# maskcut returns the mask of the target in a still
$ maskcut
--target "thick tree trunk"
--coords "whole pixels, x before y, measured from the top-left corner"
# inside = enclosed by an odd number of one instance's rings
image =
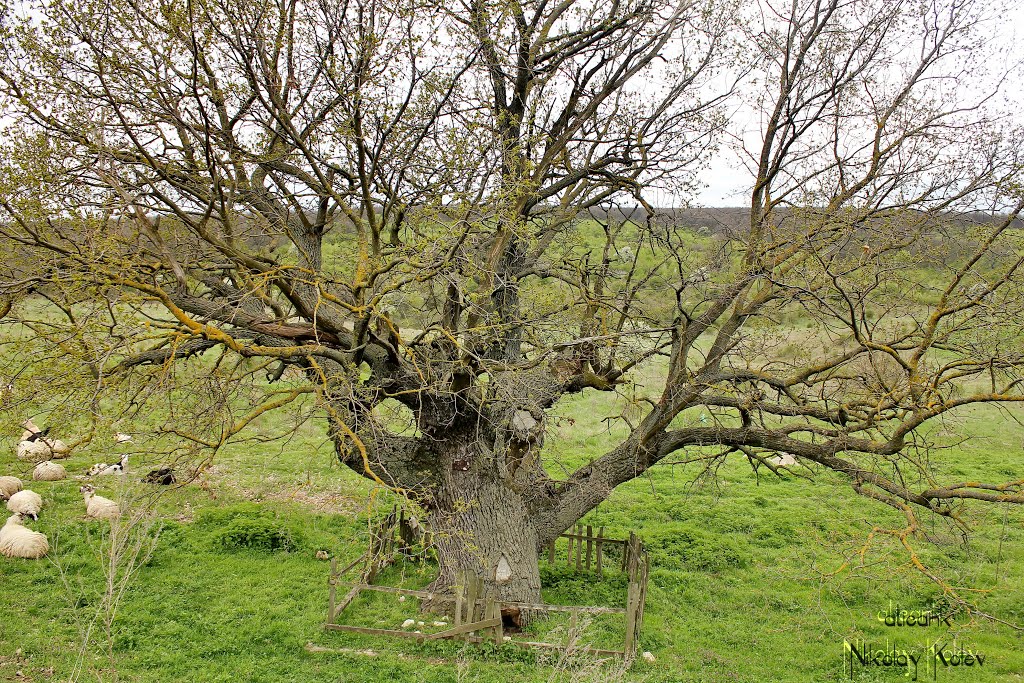
[[[508,486],[499,474],[495,459],[482,448],[475,435],[464,432],[448,435],[439,451],[440,466],[428,500],[429,522],[439,559],[439,575],[432,588],[447,591],[464,571],[483,579],[486,593],[504,601],[540,602],[540,581],[537,552],[538,536],[533,517],[524,497]]]
[[[519,495],[489,477],[481,477],[470,471],[453,473],[455,487],[439,492],[429,518],[441,569],[433,588],[444,590],[454,584],[460,573],[467,571],[483,579],[486,591],[503,601],[540,602],[540,581],[537,550],[537,533],[525,503]]]
[[[482,430],[477,422],[456,424],[444,430],[420,415],[424,436],[418,439],[368,434],[362,443],[369,446],[369,462],[379,480],[405,489],[427,511],[427,522],[439,561],[439,573],[429,590],[448,594],[464,573],[483,579],[485,595],[506,602],[541,603],[541,586],[538,559],[538,545],[551,533],[550,514],[545,515],[547,498],[537,495],[547,478],[532,452],[542,440],[540,422],[527,418],[530,414],[520,410],[513,418],[491,419],[490,424],[510,424],[507,431]],[[337,429],[333,435],[340,461],[366,477],[362,455],[350,446],[344,434]],[[451,602],[429,601],[422,606],[431,611],[451,611]]]

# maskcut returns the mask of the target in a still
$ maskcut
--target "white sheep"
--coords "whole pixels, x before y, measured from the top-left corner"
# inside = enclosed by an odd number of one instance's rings
[[[0,500],[7,500],[15,493],[22,490],[23,484],[19,478],[11,476],[2,476],[0,479]]]
[[[787,453],[774,455],[768,458],[775,466],[784,466],[786,467],[798,464],[798,460],[792,455]]]
[[[17,445],[17,458],[23,461],[38,462],[51,459],[53,456],[53,452],[48,443],[42,440],[31,441],[23,440]]]
[[[90,467],[86,474],[89,476],[124,475],[127,467],[129,456],[125,454],[118,463],[111,464],[103,463],[96,463]]]
[[[48,539],[44,534],[30,530],[23,525],[23,518],[21,514],[14,514],[8,518],[5,524],[0,530],[0,554],[13,558],[38,559],[45,556],[49,549]]]
[[[65,479],[67,475],[66,469],[61,465],[52,461],[43,461],[34,467],[32,478],[39,481],[55,481]]]
[[[70,447],[62,441],[58,439],[46,439],[53,453],[55,458],[65,458],[70,456]]]
[[[23,515],[37,519],[42,506],[42,497],[37,493],[30,490],[24,490],[12,495],[7,502],[7,509],[14,513],[19,513]]]
[[[83,495],[86,505],[86,517],[96,519],[115,519],[120,516],[120,510],[117,503],[108,499],[95,495],[95,488],[89,485],[82,485],[79,490]]]
[[[64,458],[70,454],[70,448],[62,441],[58,439],[47,439],[43,438],[34,440],[24,440],[19,443],[17,449],[17,456],[20,460],[34,462],[39,462],[45,460]]]

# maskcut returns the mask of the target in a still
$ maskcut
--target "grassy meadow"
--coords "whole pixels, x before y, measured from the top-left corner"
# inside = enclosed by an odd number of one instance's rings
[[[320,424],[310,421],[285,443],[244,443],[232,446],[194,483],[157,492],[133,478],[103,480],[98,493],[123,499],[129,508],[152,511],[131,531],[118,527],[117,544],[127,547],[111,581],[111,525],[85,519],[77,479],[100,454],[96,448],[67,460],[70,480],[31,484],[46,500],[37,528],[49,536],[53,551],[43,561],[3,560],[0,567],[0,680],[249,681],[485,681],[614,680],[614,667],[592,672],[588,658],[564,662],[509,646],[476,648],[453,642],[423,644],[324,631],[328,564],[314,556],[322,548],[345,563],[366,547],[368,520],[379,517],[395,500],[337,466]],[[903,521],[889,509],[855,495],[840,478],[823,473],[778,478],[738,460],[721,465],[714,479],[694,481],[697,469],[668,464],[620,488],[586,520],[619,537],[637,529],[651,551],[652,570],[641,644],[656,661],[638,661],[624,676],[627,681],[849,681],[843,665],[843,639],[920,648],[935,640],[954,641],[986,655],[984,665],[938,671],[941,681],[1018,681],[1024,671],[1022,634],[1007,625],[953,609],[952,626],[888,628],[875,617],[891,603],[912,610],[950,608],[939,587],[910,566],[904,549],[872,527],[900,529]],[[975,508],[976,529],[967,543],[940,524],[929,529],[932,542],[914,540],[921,561],[995,619],[1024,623],[1024,514],[1010,507]],[[974,437],[933,455],[951,480],[971,472],[1002,479],[1019,468],[1021,413],[980,407],[963,414],[961,424],[947,425],[950,441],[963,430]],[[601,420],[614,407],[608,394],[589,393],[565,400],[549,436],[547,451],[553,473],[599,454],[620,436],[619,426]],[[626,581],[614,571],[602,582],[544,563],[545,598],[560,603],[621,605]],[[397,629],[406,618],[431,621],[393,596],[374,595],[356,602],[344,615],[345,622]],[[381,580],[394,585],[423,586],[431,579],[431,566],[409,562],[392,567]],[[597,620],[581,635],[580,642],[615,646],[622,624]],[[904,670],[856,666],[854,681],[905,681]],[[0,472],[29,476],[29,468],[15,459],[11,442],[0,457]],[[531,626],[540,637],[563,638],[565,624],[554,620]],[[273,429],[272,416],[257,429]]]
[[[65,461],[70,479],[29,484],[45,498],[41,519],[30,526],[49,535],[52,550],[44,561],[0,560],[0,681],[392,682],[543,682],[912,681],[907,668],[849,665],[845,642],[919,651],[936,642],[982,654],[984,664],[934,669],[921,661],[918,680],[993,682],[1024,680],[1024,597],[1024,508],[969,504],[964,511],[973,531],[967,536],[920,512],[926,534],[912,537],[913,558],[895,535],[907,522],[895,510],[855,494],[843,477],[800,466],[780,477],[734,456],[706,471],[701,463],[665,462],[614,493],[583,521],[619,539],[636,530],[651,552],[651,573],[640,645],[655,661],[640,659],[625,672],[613,662],[597,668],[592,657],[558,657],[505,645],[474,647],[451,641],[425,643],[325,631],[329,564],[315,556],[323,550],[345,565],[366,550],[369,525],[401,501],[338,465],[321,419],[299,420],[308,407],[297,401],[288,411],[261,416],[194,481],[173,488],[141,484],[138,477],[173,453],[166,441],[148,441],[143,434],[180,423],[191,395],[219,389],[205,377],[213,361],[196,359],[186,385],[123,415],[110,427],[140,434],[135,445],[114,445],[110,435],[98,434]],[[975,406],[921,432],[934,446],[927,454],[943,481],[1021,479],[1024,409]],[[559,478],[618,443],[625,434],[623,421],[607,418],[635,411],[636,397],[590,391],[563,399],[549,424],[543,453],[551,476]],[[567,569],[541,563],[545,599],[555,603],[623,606],[626,578],[612,570],[603,581]],[[97,481],[98,492],[133,512],[118,525],[86,520],[79,485],[92,462],[113,462],[131,448],[133,476]],[[417,614],[415,601],[377,594],[362,597],[343,614],[344,623],[396,629],[409,617],[425,623],[425,632],[438,617]],[[6,409],[0,429],[0,473],[30,478],[32,467],[15,459],[17,424],[26,416]],[[941,613],[950,623],[921,627],[887,627],[877,616],[892,606]],[[421,588],[431,581],[434,567],[430,562],[396,564],[380,578],[383,583]],[[607,617],[588,624],[576,642],[611,648],[621,645],[622,623]],[[815,336],[811,320],[781,320],[795,353]],[[566,639],[567,622],[553,618],[529,626],[532,639]],[[40,420],[70,430],[76,422],[70,406],[47,405]],[[27,333],[6,329],[3,358],[30,352]],[[657,360],[638,369],[638,394],[658,391]],[[81,369],[59,356],[47,360],[50,374],[70,376]],[[913,565],[915,561],[978,609],[973,613]],[[695,251],[713,248],[711,237],[687,237]],[[689,410],[678,421],[703,421],[708,416]],[[225,397],[228,414],[245,396]],[[84,406],[91,390],[86,377],[81,388]],[[205,418],[213,426],[224,414],[211,412]],[[44,391],[47,376],[32,379]],[[70,442],[76,434],[53,434]],[[406,303],[416,309],[415,291]]]

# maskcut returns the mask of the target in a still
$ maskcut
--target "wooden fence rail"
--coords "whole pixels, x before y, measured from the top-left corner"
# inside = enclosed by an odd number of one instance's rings
[[[561,534],[559,538],[568,540],[567,557],[567,565],[581,571],[594,572],[601,579],[607,564],[607,557],[606,546],[621,546],[622,550],[619,554],[620,569],[625,572],[630,541],[605,537],[605,527],[600,527],[595,535],[592,525],[580,525],[576,527],[575,533],[569,532]],[[550,564],[556,564],[556,541],[550,541],[547,546],[547,559]]]

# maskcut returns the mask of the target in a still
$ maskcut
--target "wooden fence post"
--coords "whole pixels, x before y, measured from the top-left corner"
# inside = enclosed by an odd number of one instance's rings
[[[599,579],[602,578],[602,560],[603,546],[604,528],[603,526],[599,528],[596,544],[596,572]]]
[[[455,603],[454,626],[460,626],[462,623],[462,616],[464,604],[464,596],[466,588],[466,575],[463,571],[456,576],[455,595]]]
[[[637,584],[631,579],[628,584],[626,607],[626,629],[624,647],[624,653],[627,660],[634,658],[636,654],[636,639],[637,615],[636,608],[638,589]]]
[[[577,544],[576,563],[576,570],[579,571],[582,567],[581,557],[583,546],[583,525],[578,523],[576,527]]]
[[[591,564],[593,545],[592,537],[593,533],[591,525],[587,525],[586,528],[586,568],[587,572],[591,571]]]
[[[337,572],[337,558],[332,556],[330,565],[329,584],[329,606],[327,623],[333,623],[335,617],[336,595],[336,586],[338,577]]]
[[[649,556],[645,549],[643,552],[643,562],[641,566],[641,574],[639,583],[640,589],[638,609],[638,613],[636,621],[636,636],[638,640],[642,624],[645,607],[646,594],[648,585],[650,563],[649,562]]]
[[[487,605],[487,612],[485,618],[490,619],[497,619],[497,624],[491,629],[495,645],[500,646],[503,642],[504,637],[500,603],[493,599],[489,599]]]
[[[479,595],[478,590],[478,577],[474,574],[467,571],[467,617],[464,623],[470,623],[477,621],[476,614],[476,606]]]

